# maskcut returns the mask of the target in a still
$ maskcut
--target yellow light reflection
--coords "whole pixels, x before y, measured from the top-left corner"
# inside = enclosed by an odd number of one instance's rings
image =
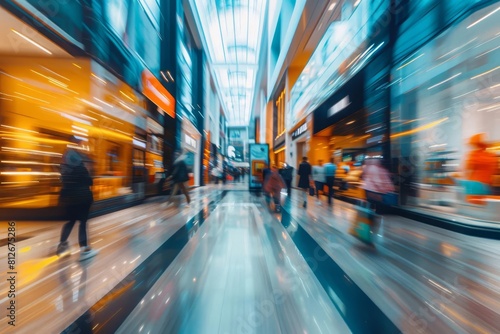
[[[1,147],[1,149],[7,151],[12,152],[23,153],[27,153],[35,155],[39,155],[58,156],[62,156],[62,154],[61,153],[53,152],[49,152],[37,150],[23,149],[8,147]]]
[[[17,265],[18,278],[19,278],[18,284],[18,288],[26,285],[32,282],[39,277],[42,272],[46,267],[55,262],[60,258],[56,255],[50,257],[23,262]]]
[[[15,30],[16,29],[11,28],[12,33],[13,32],[22,38],[38,48],[46,53],[50,55],[52,55],[52,52],[47,49],[31,39],[22,34]]]
[[[31,246],[27,246],[22,248],[19,250],[19,253],[26,253],[30,251],[31,250]]]
[[[458,312],[455,308],[451,308],[449,307],[444,303],[440,303],[441,310],[443,311],[447,311],[449,315],[453,320],[453,318],[459,322],[468,326],[478,333],[484,334],[488,334],[491,333],[488,329],[482,326],[478,323],[473,322],[468,319]]]
[[[133,98],[128,95],[124,92],[120,90],[120,93],[125,97],[130,100],[130,101],[135,102]]]
[[[35,131],[22,128],[12,126],[8,126],[8,125],[3,124],[1,125],[0,126],[3,127],[4,127],[17,130],[26,132],[35,133],[40,133],[36,131]]]
[[[95,74],[93,73],[91,73],[92,76],[101,82],[106,85],[107,83],[106,81]]]
[[[426,130],[430,129],[448,120],[450,118],[446,117],[437,121],[429,123],[411,130],[406,131],[398,133],[391,135],[391,138],[394,138],[401,137],[420,132]]]
[[[26,134],[18,133],[13,133],[11,134],[5,135],[6,137],[13,138],[20,140],[26,140],[30,141],[34,143],[41,143],[52,144],[59,145],[57,144],[64,145],[69,143],[69,142],[65,140],[56,139],[44,138],[34,136]],[[3,138],[1,139],[7,139],[5,138],[1,137]]]
[[[33,161],[22,161],[6,160],[2,160],[0,163],[7,164],[16,164],[31,165],[35,165],[54,166],[59,166],[59,164],[53,163],[44,163]]]
[[[57,172],[26,172],[22,171],[20,172],[0,172],[0,175],[22,175],[26,176],[29,175],[48,176],[58,176],[61,174]]]

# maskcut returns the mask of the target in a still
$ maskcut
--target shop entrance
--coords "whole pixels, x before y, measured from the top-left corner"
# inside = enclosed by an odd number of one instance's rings
[[[306,142],[304,141],[300,142],[297,142],[296,147],[297,147],[296,154],[296,160],[295,165],[298,170],[298,166],[299,167],[303,157],[306,156],[307,156],[306,146]]]

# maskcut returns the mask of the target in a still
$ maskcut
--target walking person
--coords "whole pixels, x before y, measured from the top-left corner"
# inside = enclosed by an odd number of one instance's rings
[[[80,249],[80,261],[85,260],[97,255],[97,251],[88,246],[87,223],[90,209],[93,202],[93,196],[90,187],[94,184],[88,170],[89,166],[85,166],[84,160],[88,160],[83,155],[75,150],[71,149],[64,153],[61,171],[62,187],[59,200],[69,221],[63,227],[61,232],[60,241],[56,252],[58,256],[62,256],[69,251],[68,238],[77,220],[80,221],[78,236]]]
[[[262,190],[263,188],[265,198],[268,205],[270,204],[270,194],[267,190],[267,185],[266,185],[268,178],[272,171],[271,170],[267,164],[266,163],[262,171]]]
[[[328,205],[332,205],[333,202],[332,199],[334,195],[334,187],[333,189],[337,167],[335,163],[334,162],[334,158],[332,157],[329,162],[323,165],[326,182],[326,184],[328,188]]]
[[[308,158],[307,157],[303,157],[301,163],[299,167],[298,174],[299,179],[298,186],[301,190],[303,199],[303,207],[306,208],[307,206],[307,202],[308,190],[310,187],[312,170],[311,166],[308,162]]]
[[[190,198],[186,183],[189,181],[188,169],[185,160],[185,155],[180,152],[176,152],[174,157],[175,157],[172,174],[168,178],[167,180],[173,180],[174,185],[171,193],[168,199],[169,204],[173,203],[172,199],[176,194],[179,189],[180,189],[186,198],[187,204],[188,206],[190,203]]]
[[[321,199],[320,201],[319,191],[323,189],[323,186],[326,182],[325,173],[324,175],[323,161],[319,160],[317,165],[313,166],[312,169],[312,177],[314,181],[315,187],[315,191],[317,199],[317,204],[321,205]]]
[[[265,185],[265,191],[272,197],[274,204],[276,212],[281,212],[281,189],[285,188],[286,186],[284,181],[278,172],[276,166],[273,166],[270,171],[267,175],[264,185]]]
[[[281,171],[281,175],[285,183],[287,190],[287,194],[289,198],[291,196],[291,192],[292,186],[291,186],[293,178],[293,172],[294,168],[288,164],[286,163],[284,163],[284,165],[282,169],[279,171]]]

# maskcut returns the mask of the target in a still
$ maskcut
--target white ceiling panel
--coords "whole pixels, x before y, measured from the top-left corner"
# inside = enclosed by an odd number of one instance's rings
[[[252,101],[255,95],[257,62],[263,37],[263,26],[266,12],[267,0],[191,0],[191,4],[199,25],[199,29],[204,39],[215,76],[216,85],[221,92],[228,121],[230,126],[247,126],[250,122]]]

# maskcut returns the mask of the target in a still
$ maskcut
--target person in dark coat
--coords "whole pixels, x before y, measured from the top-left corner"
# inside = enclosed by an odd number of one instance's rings
[[[288,197],[289,196],[290,198],[291,194],[291,185],[293,178],[293,172],[294,168],[288,164],[286,163],[284,163],[283,167],[280,171],[280,175],[281,175],[286,185]]]
[[[303,202],[303,207],[306,208],[307,206],[307,202],[308,190],[310,187],[312,171],[312,167],[311,166],[308,162],[308,158],[307,157],[303,157],[302,162],[299,167],[298,171],[298,175],[299,179],[298,186],[302,190]]]
[[[190,203],[190,198],[186,182],[188,182],[189,178],[187,166],[185,160],[185,155],[180,152],[176,152],[173,167],[173,171],[167,180],[172,180],[174,184],[173,188],[168,200],[169,203],[172,203],[173,196],[175,196],[179,188],[185,196],[188,206]]]
[[[93,202],[93,196],[90,188],[93,183],[93,181],[84,162],[89,162],[84,155],[71,148],[63,156],[63,162],[61,165],[61,171],[62,187],[59,200],[69,220],[63,227],[61,233],[60,241],[56,252],[58,256],[64,255],[69,249],[68,238],[77,220],[80,221],[78,237],[81,249],[80,254],[80,260],[83,261],[96,255],[97,251],[92,249],[88,244],[87,229],[87,222],[90,209]]]

